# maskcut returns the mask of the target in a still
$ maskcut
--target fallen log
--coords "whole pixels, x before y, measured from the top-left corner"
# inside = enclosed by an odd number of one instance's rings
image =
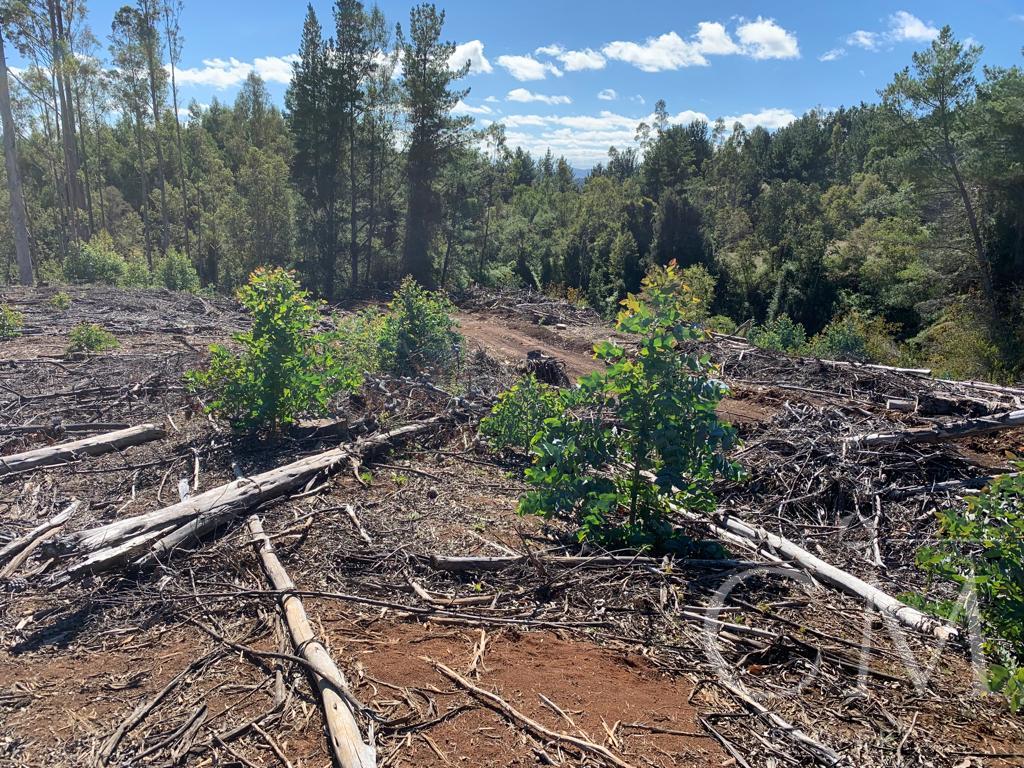
[[[610,568],[633,565],[641,565],[651,567],[660,567],[664,562],[662,558],[644,556],[622,555],[573,556],[540,555],[531,558],[524,555],[506,556],[451,556],[431,554],[428,560],[433,569],[453,572],[474,571],[498,571],[536,560],[543,564],[567,567],[583,567]],[[685,566],[729,569],[738,568],[761,568],[772,563],[727,559],[681,559],[673,562]]]
[[[14,539],[0,549],[0,565],[16,555],[42,536],[50,531],[63,525],[80,505],[80,501],[75,500],[57,515],[43,522],[21,537]]]
[[[435,417],[360,440],[354,444],[335,448],[250,477],[243,477],[161,509],[70,534],[59,541],[59,552],[85,555],[83,560],[70,566],[63,575],[71,578],[84,573],[96,573],[133,561],[140,565],[157,561],[185,543],[197,541],[244,511],[303,486],[323,472],[328,472],[353,458],[366,459],[404,439],[430,431],[446,421],[446,417]]]
[[[887,433],[874,433],[853,436],[843,439],[843,453],[850,449],[908,442],[933,442],[958,438],[1018,427],[1024,427],[1024,408],[991,416],[961,420],[944,425],[934,425]]]
[[[960,634],[956,628],[918,611],[859,578],[828,563],[781,536],[771,533],[760,527],[750,525],[727,515],[712,520],[677,508],[676,512],[691,520],[707,524],[712,531],[727,538],[738,538],[750,542],[765,554],[779,556],[785,564],[796,566],[817,580],[855,597],[859,597],[880,611],[893,617],[906,626],[933,635],[941,640],[956,640]]]
[[[19,426],[9,426],[0,428],[0,434],[43,434],[56,436],[61,434],[80,433],[128,429],[131,425],[123,423],[115,423],[87,422],[66,424],[57,423]]]
[[[55,534],[71,517],[81,506],[81,502],[75,499],[62,512],[41,524],[24,536],[10,543],[0,551],[0,564],[4,563],[9,557],[9,561],[0,570],[0,580],[5,579],[15,573],[37,547],[50,536]]]
[[[1017,477],[1020,473],[1015,472],[1002,475],[989,475],[963,479],[937,482],[930,484],[925,484],[891,489],[883,494],[889,498],[898,499],[924,494],[955,492],[966,492],[980,490],[988,486],[999,477],[1003,476],[1012,477]]]
[[[165,432],[158,424],[143,424],[125,429],[21,453],[0,457],[0,476],[35,468],[71,461],[83,456],[94,456],[159,439],[165,436]]]
[[[332,753],[340,768],[374,768],[376,764],[376,752],[373,742],[372,727],[369,734],[369,744],[364,743],[353,713],[348,705],[347,683],[324,646],[315,636],[300,598],[290,593],[296,591],[296,586],[277,557],[257,515],[248,519],[247,526],[267,577],[274,589],[280,592],[279,602],[296,651],[317,671],[314,676],[322,705]]]

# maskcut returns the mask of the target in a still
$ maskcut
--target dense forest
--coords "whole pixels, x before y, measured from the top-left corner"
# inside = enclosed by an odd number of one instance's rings
[[[2,3],[2,45],[33,64],[15,71],[0,57],[5,163],[0,280],[40,282],[96,282],[232,292],[260,265],[291,266],[309,288],[330,301],[396,284],[408,273],[425,286],[458,292],[472,285],[533,288],[611,313],[651,266],[678,262],[707,304],[708,325],[721,331],[741,328],[770,347],[829,351],[889,363],[923,365],[958,378],[1018,379],[1024,370],[1024,69],[979,67],[980,48],[959,42],[948,27],[879,93],[878,103],[808,113],[779,130],[672,120],[665,100],[636,128],[636,146],[614,148],[582,181],[564,158],[534,156],[508,144],[500,123],[479,130],[457,110],[466,71],[448,66],[455,46],[444,40],[444,12],[419,4],[398,24],[355,0],[337,0],[329,21],[307,12],[283,109],[276,107],[259,76],[251,74],[232,104],[181,105],[175,76],[185,42],[180,28],[181,0],[139,0],[118,10],[106,30],[90,29],[84,3],[71,0],[22,0]]]

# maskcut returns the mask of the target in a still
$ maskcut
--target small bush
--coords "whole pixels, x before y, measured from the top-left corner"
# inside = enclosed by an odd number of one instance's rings
[[[66,351],[69,354],[84,352],[99,352],[114,349],[120,346],[116,337],[101,326],[93,323],[81,323],[72,329]]]
[[[685,315],[691,322],[702,323],[706,320],[714,300],[717,280],[702,264],[695,264],[685,268],[681,272],[683,282],[689,289],[689,293],[693,300],[686,309]]]
[[[802,324],[793,322],[787,314],[782,314],[762,325],[754,325],[749,334],[749,340],[757,347],[790,353],[797,353],[802,350],[806,342],[806,332]]]
[[[949,509],[938,513],[943,541],[938,546],[922,548],[917,555],[917,563],[929,574],[970,588],[976,597],[987,653],[996,663],[990,667],[989,684],[992,690],[1003,692],[1014,711],[1024,710],[1024,473],[998,477],[987,490],[967,499],[966,509]],[[1024,472],[1024,462],[1018,462],[1018,472]]]
[[[65,311],[70,308],[72,301],[70,296],[67,292],[61,291],[52,296],[48,302],[51,307],[59,311]]]
[[[545,420],[530,446],[534,464],[525,473],[534,489],[520,501],[521,513],[567,516],[577,521],[580,539],[593,538],[608,544],[662,545],[672,537],[666,517],[672,503],[696,510],[711,511],[716,503],[709,486],[716,475],[739,477],[739,469],[724,456],[737,437],[733,428],[718,421],[715,408],[727,389],[715,379],[709,358],[681,353],[679,345],[703,336],[687,319],[695,298],[673,261],[665,268],[655,267],[643,281],[643,293],[625,298],[617,325],[619,330],[640,336],[639,351],[633,355],[611,341],[595,345],[595,353],[608,367],[581,379],[578,390],[570,391],[560,413]]]
[[[335,354],[342,365],[368,374],[379,370],[380,340],[384,318],[383,314],[379,309],[373,307],[335,320],[335,330],[331,335]]]
[[[531,373],[522,378],[506,392],[500,394],[490,414],[480,421],[480,432],[488,441],[492,447],[498,450],[527,450],[533,437],[541,430],[546,419],[556,417],[562,410],[562,400],[557,389],[541,382]]]
[[[171,249],[158,263],[156,267],[156,278],[159,284],[172,291],[197,292],[200,288],[200,279],[196,270],[188,256],[176,250]]]
[[[224,418],[237,428],[276,431],[303,415],[324,413],[332,394],[356,389],[361,382],[358,370],[342,365],[335,353],[332,335],[314,333],[313,328],[319,320],[317,306],[296,281],[293,274],[283,269],[260,269],[255,271],[237,296],[253,317],[253,330],[234,336],[242,351],[237,354],[220,345],[212,346],[208,370],[188,372],[185,379],[193,389],[204,388],[212,391],[213,399],[206,410]]]
[[[441,294],[429,292],[418,285],[411,277],[407,277],[393,297],[381,322],[379,337],[379,362],[383,370],[399,375],[429,373],[445,375],[454,371],[461,359],[462,337],[455,329],[455,323],[451,316],[454,306]]]
[[[123,278],[119,284],[124,287],[137,288],[150,288],[154,286],[154,276],[144,259],[136,255],[126,260],[126,266]]]
[[[856,362],[869,362],[884,363],[893,361],[898,356],[898,350],[894,339],[895,327],[876,317],[870,317],[857,311],[852,311],[842,316],[835,318],[808,343],[808,351],[815,357]]]
[[[706,329],[710,331],[728,335],[734,334],[737,328],[737,323],[728,316],[720,315],[715,315],[708,318],[705,324]]]
[[[983,318],[966,306],[956,304],[946,310],[937,321],[910,340],[909,344],[916,352],[916,361],[925,367],[931,368],[935,375],[947,378],[1001,381],[1012,380],[1007,369],[1008,358],[993,341]]]
[[[4,340],[13,338],[20,336],[24,321],[24,315],[5,304],[0,304],[0,340]]]
[[[105,232],[99,232],[89,241],[78,248],[72,249],[64,263],[64,276],[68,281],[80,283],[123,285],[128,267],[127,261],[115,250],[113,239]]]

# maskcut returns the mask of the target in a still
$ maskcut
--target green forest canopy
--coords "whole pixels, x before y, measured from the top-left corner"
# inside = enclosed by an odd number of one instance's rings
[[[181,121],[174,69],[181,57],[180,0],[141,0],[118,11],[103,41],[88,32],[82,3],[24,0],[3,4],[3,39],[36,65],[9,79],[35,279],[235,290],[257,265],[293,266],[309,288],[330,300],[413,276],[426,286],[458,290],[473,282],[496,287],[530,287],[586,303],[608,314],[653,264],[701,265],[711,277],[715,322],[795,323],[842,349],[844,333],[869,334],[870,358],[924,364],[954,376],[1012,380],[1024,373],[1024,74],[1020,67],[978,69],[979,47],[960,43],[948,27],[880,92],[878,103],[808,113],[779,130],[706,123],[673,124],[661,100],[651,123],[637,126],[637,147],[610,147],[608,158],[580,181],[565,159],[508,146],[500,123],[481,130],[452,110],[467,91],[447,65],[454,46],[444,41],[444,13],[422,3],[398,26],[356,0],[337,0],[330,21],[307,14],[283,111],[274,106],[260,77],[251,73],[233,104],[190,105]],[[0,281],[16,280],[14,235],[7,217],[2,218]]]

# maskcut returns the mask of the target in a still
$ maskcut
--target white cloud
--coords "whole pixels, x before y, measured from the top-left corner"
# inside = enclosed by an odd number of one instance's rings
[[[500,99],[497,97],[493,95],[488,95],[484,100],[485,102],[492,103],[499,103]]]
[[[595,115],[542,115],[530,114],[508,115],[499,120],[506,127],[506,136],[510,145],[522,147],[536,156],[542,155],[549,148],[557,155],[564,155],[573,166],[585,168],[606,160],[608,148],[614,146],[621,148],[636,146],[635,139],[636,127],[641,122],[652,123],[654,115],[632,117],[609,111],[602,111]],[[788,123],[797,118],[791,111],[779,108],[769,108],[758,112],[724,118],[730,129],[735,122],[742,122],[747,128],[760,125],[772,130]],[[668,117],[671,124],[684,124],[696,120],[711,121],[705,113],[693,110],[685,110]]]
[[[630,97],[630,101],[638,103],[642,105],[647,104],[645,99],[642,95],[638,94]]]
[[[555,44],[544,46],[542,46],[535,49],[535,54],[555,57],[562,53],[564,49],[561,45]]]
[[[699,22],[698,31],[695,36],[698,49],[704,54],[723,55],[736,54],[742,51],[732,39],[722,24],[717,22]]]
[[[589,48],[578,51],[566,51],[558,54],[557,58],[563,63],[565,70],[570,72],[586,70],[596,70],[603,69],[606,65],[606,60],[600,53]]]
[[[792,111],[780,108],[768,108],[756,113],[745,113],[741,115],[723,117],[726,126],[730,127],[738,122],[748,128],[759,126],[772,130],[785,126],[795,121],[798,117]]]
[[[521,56],[503,55],[497,58],[497,63],[506,69],[516,79],[520,81],[544,80],[548,73],[560,78],[563,74],[559,68],[548,62],[541,62],[528,55]]]
[[[798,58],[800,54],[796,36],[773,21],[759,16],[753,21],[742,20],[736,29],[737,43],[721,23],[704,21],[699,23],[696,32],[686,41],[673,31],[647,39],[643,44],[630,41],[613,41],[602,48],[605,57],[629,63],[645,72],[656,72],[692,66],[705,66],[709,64],[707,56],[720,55],[745,55],[757,60]]]
[[[890,35],[893,40],[902,41],[929,42],[939,35],[939,30],[935,27],[929,25],[910,13],[901,10],[890,16]]]
[[[654,38],[649,38],[642,44],[629,41],[614,41],[604,46],[602,52],[610,59],[626,62],[646,72],[656,72],[692,66],[706,66],[708,63],[693,43],[686,42],[673,31]]]
[[[572,99],[568,96],[560,95],[547,95],[534,93],[524,88],[518,88],[508,92],[505,100],[525,103],[532,102],[538,102],[550,105],[568,104],[572,103]]]
[[[598,100],[611,101],[615,100],[619,97],[617,93],[614,89],[608,88],[600,91],[597,95]]]
[[[753,58],[758,60],[769,59],[783,59],[798,58],[800,54],[796,36],[781,27],[771,19],[765,19],[759,16],[756,20],[741,24],[737,29],[737,35],[744,46],[745,53]]]
[[[290,54],[283,57],[266,57],[254,59],[254,69],[265,81],[286,84],[290,83],[293,71],[292,64],[299,61],[299,56],[295,54]]]
[[[252,63],[241,61],[233,57],[226,60],[218,58],[204,59],[201,67],[176,69],[176,79],[179,85],[205,86],[220,90],[238,86],[253,72],[268,82],[288,84],[292,75],[292,64],[300,58],[294,53],[284,56],[256,57]]]
[[[827,51],[818,57],[819,61],[826,62],[834,61],[846,55],[846,50],[840,47]]]
[[[452,111],[458,114],[483,115],[488,115],[493,114],[493,110],[489,107],[485,105],[475,106],[470,105],[459,99]]]
[[[929,42],[939,34],[939,30],[930,24],[923,21],[909,12],[901,10],[888,17],[886,30],[877,32],[862,30],[857,30],[848,36],[846,41],[848,45],[862,48],[871,51],[876,51],[887,45],[902,42]]]
[[[449,60],[449,66],[453,71],[461,68],[467,61],[470,65],[469,74],[488,74],[494,71],[492,66],[484,54],[484,44],[479,40],[473,40],[457,45]]]

